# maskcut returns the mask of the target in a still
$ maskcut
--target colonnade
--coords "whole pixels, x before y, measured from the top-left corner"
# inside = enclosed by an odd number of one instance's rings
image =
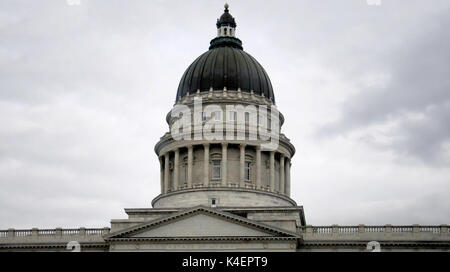
[[[269,151],[269,186],[263,186],[262,181],[262,153],[260,145],[255,145],[239,144],[239,184],[233,184],[228,181],[228,143],[222,143],[221,162],[221,176],[220,184],[212,184],[209,173],[210,169],[210,144],[206,143],[202,144],[204,152],[204,160],[202,177],[202,181],[197,181],[195,187],[208,187],[213,186],[250,188],[269,191],[284,194],[290,197],[290,159],[282,153],[275,151]],[[177,190],[189,188],[194,188],[193,183],[193,161],[194,145],[189,145],[183,148],[187,148],[187,173],[185,185],[180,184],[180,147],[160,155],[161,175],[161,191],[165,194],[172,190]],[[256,152],[256,157],[254,163],[256,167],[255,183],[248,184],[245,177],[246,148],[254,148]],[[279,157],[279,181],[276,187],[275,177],[276,173],[275,168],[275,156]],[[170,188],[170,159],[172,153],[173,155],[173,188]]]

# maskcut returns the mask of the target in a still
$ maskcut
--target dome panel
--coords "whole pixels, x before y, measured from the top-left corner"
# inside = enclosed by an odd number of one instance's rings
[[[271,82],[264,69],[253,57],[241,49],[229,46],[215,47],[206,52],[199,57],[190,65],[181,78],[176,99],[178,102],[179,97],[183,97],[187,94],[194,94],[198,89],[202,92],[207,92],[211,87],[215,90],[219,90],[225,87],[229,90],[236,90],[240,87],[242,92],[249,92],[253,90],[255,94],[260,95],[264,94],[267,98],[271,98],[275,103]]]

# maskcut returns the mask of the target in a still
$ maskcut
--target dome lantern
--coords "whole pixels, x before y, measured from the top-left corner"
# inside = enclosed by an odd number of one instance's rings
[[[235,20],[231,14],[230,14],[228,9],[229,5],[225,3],[225,8],[224,13],[217,21],[216,25],[218,30],[217,37],[235,37],[235,31],[236,25]]]

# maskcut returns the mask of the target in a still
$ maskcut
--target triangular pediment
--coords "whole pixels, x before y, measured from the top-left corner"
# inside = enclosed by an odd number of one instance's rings
[[[270,234],[251,227],[227,220],[223,218],[219,218],[209,214],[200,213],[166,223],[136,234],[132,235],[132,237],[192,237],[215,236],[272,236]]]
[[[199,207],[188,209],[167,217],[143,223],[139,225],[113,233],[107,236],[106,239],[142,239],[165,238],[196,238],[219,237],[259,237],[263,238],[278,237],[297,237],[296,233],[292,233],[250,220],[239,216],[209,208],[199,206]]]

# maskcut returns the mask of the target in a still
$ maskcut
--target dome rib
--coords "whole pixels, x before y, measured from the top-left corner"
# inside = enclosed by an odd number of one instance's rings
[[[261,84],[260,89],[261,87],[261,92],[265,94],[264,95],[268,96],[267,81],[264,75],[263,69],[261,65],[256,60],[256,59],[251,56],[250,56],[253,62],[255,63],[255,67],[257,67],[257,68],[256,72],[258,73],[259,83]]]
[[[237,61],[235,51],[233,50],[230,51],[232,52],[235,66],[236,70],[235,68],[236,74],[236,84],[237,88],[240,88],[240,72],[239,65]]]
[[[204,74],[204,70],[206,66],[205,64],[210,55],[210,52],[207,53],[209,54],[204,54],[204,56],[205,56],[203,61],[199,68],[201,70],[200,74],[202,75]],[[196,86],[199,88],[196,88],[201,90],[202,77],[197,77],[197,82]]]
[[[247,68],[248,82],[248,86],[247,88],[243,88],[244,90],[248,89],[249,93],[252,88],[252,84],[251,80],[252,82],[251,69],[249,67],[248,62],[245,57],[242,58],[242,59],[245,63],[245,67]],[[244,51],[240,51],[241,56],[244,56],[243,52]]]
[[[201,73],[197,70],[202,68],[199,67],[199,63],[200,64],[202,59],[204,59],[207,54],[202,54],[195,63],[195,64],[192,70],[193,71],[192,76],[189,81],[189,92],[193,94],[196,93],[197,89],[197,79],[201,80]],[[207,53],[209,53],[208,51]]]
[[[197,61],[202,57],[200,55],[190,66],[186,75],[186,77],[184,81],[183,88],[187,90],[187,92],[185,93],[182,92],[181,95],[182,97],[187,94],[190,94],[191,92],[190,88],[192,77],[193,72],[196,65],[197,65]]]

